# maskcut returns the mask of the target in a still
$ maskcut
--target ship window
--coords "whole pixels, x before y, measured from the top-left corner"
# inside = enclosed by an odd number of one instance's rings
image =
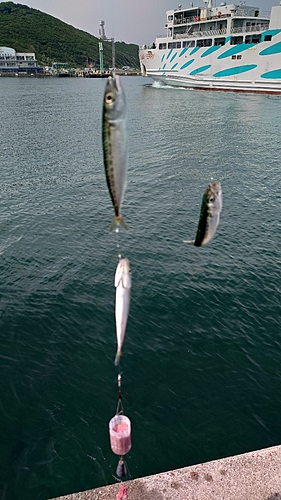
[[[236,36],[238,37],[233,36],[232,38],[231,36],[230,44],[233,45],[242,44],[243,42],[243,36]]]
[[[264,37],[264,41],[271,41],[272,37],[272,35],[265,35]]]
[[[232,60],[236,59],[236,55],[232,55],[231,59],[234,59]]]
[[[168,21],[172,21],[173,19],[173,15],[169,15],[168,17]]]
[[[208,47],[212,45],[212,39],[205,39],[201,40],[197,40],[197,47]]]
[[[194,47],[195,45],[195,41],[193,40],[191,41],[183,41],[183,47]]]
[[[217,46],[221,46],[225,45],[225,38],[218,38],[214,40],[214,45]]]
[[[167,46],[167,44],[165,43],[160,43],[159,46],[159,50],[165,50]]]
[[[237,60],[241,60],[242,59],[242,55],[240,54],[241,55],[237,55]]]
[[[181,42],[169,42],[168,45],[168,49],[175,48],[181,48]]]
[[[248,44],[253,43],[251,44],[258,43],[260,42],[260,35],[247,35],[245,38],[245,43]]]

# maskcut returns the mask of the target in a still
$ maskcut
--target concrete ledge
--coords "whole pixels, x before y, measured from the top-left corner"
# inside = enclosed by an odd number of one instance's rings
[[[133,480],[121,483],[126,487],[128,500],[281,500],[281,445],[209,462]],[[126,498],[126,496],[118,495],[120,483],[112,485],[65,496],[52,500],[113,500]]]

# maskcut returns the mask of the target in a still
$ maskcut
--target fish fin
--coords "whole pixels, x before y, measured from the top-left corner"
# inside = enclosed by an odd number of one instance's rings
[[[118,265],[116,270],[114,282],[115,287],[118,287],[122,278],[122,267],[121,269],[119,265]]]
[[[123,288],[128,289],[132,288],[131,287],[131,278],[130,274],[126,274],[123,278],[122,282]]]
[[[195,240],[183,240],[184,243],[190,244],[194,244]]]
[[[125,222],[122,218],[121,216],[115,216],[112,224],[110,230],[113,231],[117,229],[120,224],[124,229],[128,230],[128,227]]]
[[[116,354],[115,360],[114,362],[115,366],[118,366],[120,361],[120,359],[122,355],[122,351],[120,349],[120,351],[118,350]]]

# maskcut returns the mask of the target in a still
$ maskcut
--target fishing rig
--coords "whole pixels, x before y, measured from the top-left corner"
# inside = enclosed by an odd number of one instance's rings
[[[117,378],[118,398],[115,416],[109,421],[109,433],[111,449],[115,454],[119,456],[118,466],[117,464],[116,474],[119,478],[123,478],[127,473],[127,471],[124,459],[124,455],[130,451],[131,447],[131,423],[129,418],[124,415],[122,388],[122,373],[120,370]],[[119,264],[122,259],[122,255],[118,252],[118,264],[116,273],[118,273]],[[117,250],[119,251],[118,230],[116,227],[117,239]],[[118,364],[118,350],[115,359],[115,364]],[[116,285],[116,274],[115,276],[115,287]],[[116,299],[117,301],[117,294]]]
[[[131,447],[131,423],[129,418],[124,415],[123,403],[122,398],[122,373],[118,373],[118,398],[116,412],[115,416],[110,420],[109,424],[109,428],[110,442],[111,448],[114,453],[119,456],[119,459],[116,471],[116,475],[120,478],[124,477],[127,473],[127,471],[124,459],[124,455],[130,451]]]
[[[115,214],[114,221],[111,228],[116,234],[118,261],[114,282],[116,290],[115,299],[115,311],[117,346],[115,365],[119,363],[129,314],[131,281],[130,274],[130,264],[128,259],[121,256],[119,241],[119,226],[127,227],[120,214],[120,210],[126,186],[127,162],[126,108],[124,95],[118,76],[114,75],[114,70],[108,79],[104,96],[103,121],[103,149],[107,183]],[[124,415],[122,396],[122,374],[119,369],[118,379],[118,398],[116,412],[109,422],[109,436],[111,449],[119,458],[116,473],[119,478],[124,477],[127,473],[124,456],[131,448],[131,423],[129,418]],[[120,106],[122,110],[122,120],[119,120],[117,127],[113,111]],[[123,145],[120,148],[116,147],[116,143]]]

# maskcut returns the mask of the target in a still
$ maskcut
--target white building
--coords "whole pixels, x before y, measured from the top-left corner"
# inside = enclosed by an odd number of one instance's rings
[[[42,66],[39,65],[35,57],[35,53],[25,53],[17,52],[13,49],[9,47],[0,47],[0,74],[42,74],[44,70]]]

